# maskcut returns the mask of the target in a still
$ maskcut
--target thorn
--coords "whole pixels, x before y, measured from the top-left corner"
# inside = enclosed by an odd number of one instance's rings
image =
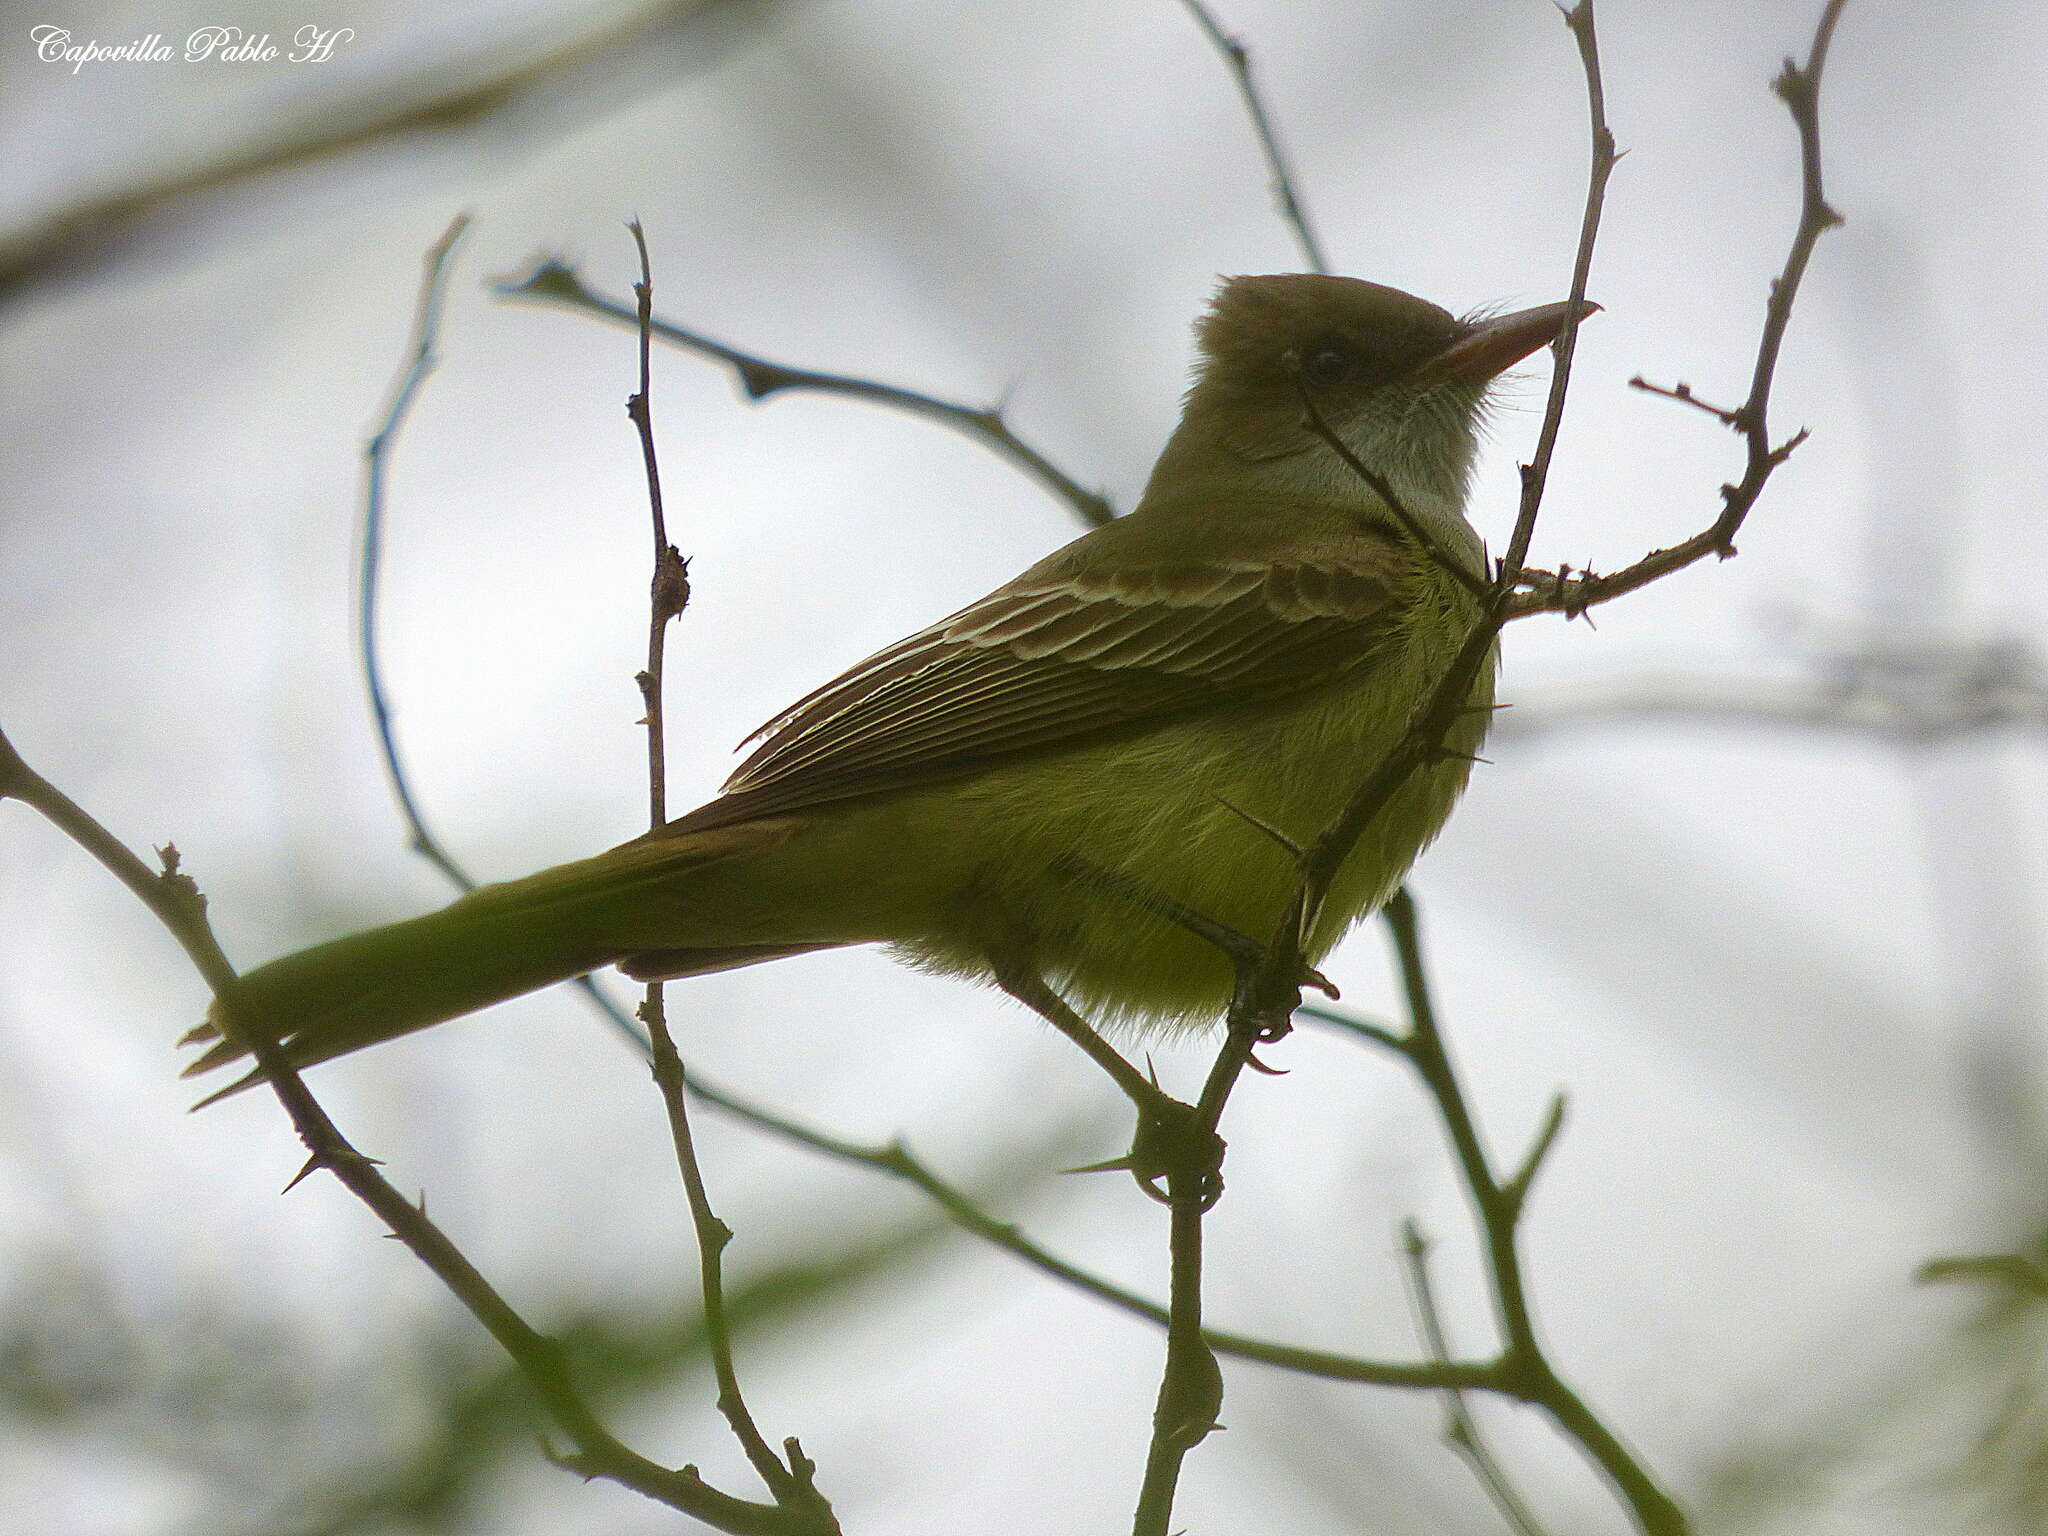
[[[1211,792],[1211,798],[1273,841],[1295,858],[1301,858],[1305,851],[1302,845],[1271,824],[1236,805],[1222,796]]]
[[[1084,1174],[1104,1172],[1135,1171],[1135,1165],[1132,1154],[1127,1152],[1115,1158],[1091,1164],[1073,1167],[1060,1170],[1062,1174]]]
[[[323,1154],[315,1153],[310,1156],[302,1167],[280,1191],[280,1195],[288,1194],[309,1176],[327,1165]]]

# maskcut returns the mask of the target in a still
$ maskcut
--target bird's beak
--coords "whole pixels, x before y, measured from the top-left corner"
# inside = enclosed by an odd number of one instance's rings
[[[1562,335],[1574,306],[1568,301],[1530,308],[1480,321],[1464,329],[1452,343],[1420,364],[1409,376],[1411,381],[1424,384],[1452,381],[1483,383]],[[1583,319],[1603,307],[1589,300],[1578,303],[1578,318]]]

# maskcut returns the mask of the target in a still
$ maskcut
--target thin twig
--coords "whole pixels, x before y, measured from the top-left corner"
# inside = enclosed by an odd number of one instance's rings
[[[1569,1100],[1561,1090],[1553,1094],[1537,1132],[1513,1174],[1502,1184],[1500,1192],[1504,1209],[1517,1220],[1536,1179],[1557,1143],[1564,1126]]]
[[[650,830],[659,830],[666,822],[666,775],[664,679],[666,627],[683,613],[690,597],[687,564],[668,536],[649,396],[651,385],[651,277],[643,227],[636,219],[629,224],[641,260],[641,280],[636,283],[639,385],[626,407],[642,449],[654,550],[650,594],[646,667],[634,679],[643,699],[647,747]]]
[[[1224,1390],[1221,1373],[1203,1324],[1204,1218],[1221,1194],[1220,1163],[1223,1145],[1217,1131],[1227,1098],[1250,1059],[1259,1033],[1241,1026],[1234,1006],[1223,1047],[1212,1066],[1194,1110],[1190,1147],[1204,1137],[1214,1148],[1215,1164],[1174,1167],[1167,1175],[1169,1215],[1169,1281],[1165,1357],[1133,1526],[1134,1536],[1168,1536],[1181,1469],[1189,1452],[1217,1428]],[[1242,976],[1257,972],[1263,957],[1235,958]]]
[[[1688,383],[1681,381],[1673,386],[1661,386],[1638,375],[1631,377],[1628,382],[1630,388],[1672,400],[1698,410],[1715,418],[1725,426],[1740,427],[1742,419],[1740,410],[1716,406],[1696,395]]]
[[[1240,39],[1227,35],[1202,0],[1182,0],[1187,10],[1231,70],[1269,170],[1271,187],[1280,212],[1298,242],[1311,272],[1327,273],[1331,270],[1321,244],[1312,228],[1304,200],[1298,195],[1296,181],[1253,76],[1249,52]]]
[[[1561,14],[1577,45],[1586,82],[1591,146],[1587,188],[1567,304],[1565,326],[1553,346],[1554,362],[1545,411],[1533,459],[1521,468],[1521,497],[1517,518],[1500,570],[1502,586],[1511,586],[1527,557],[1544,493],[1556,441],[1561,429],[1573,359],[1608,182],[1619,155],[1605,115],[1604,87],[1599,59],[1593,0],[1580,0]]]
[[[464,891],[475,890],[475,883],[454,861],[430,829],[404,769],[394,733],[393,711],[384,679],[380,647],[382,558],[387,467],[391,450],[426,379],[439,364],[435,349],[452,253],[471,220],[468,214],[458,216],[425,255],[407,359],[395,383],[380,425],[365,444],[365,487],[358,548],[358,653],[387,780],[408,829],[410,847]]]
[[[717,1404],[748,1460],[779,1505],[818,1521],[822,1528],[837,1530],[830,1508],[814,1484],[814,1467],[794,1439],[787,1440],[788,1464],[769,1446],[748,1408],[737,1375],[723,1283],[722,1257],[733,1233],[713,1210],[694,1145],[683,1066],[666,1020],[664,983],[648,982],[639,1014],[649,1033],[653,1079],[661,1092],[697,1244],[706,1342],[718,1387]],[[665,650],[668,625],[683,613],[690,595],[686,563],[668,536],[651,408],[651,262],[643,228],[637,219],[628,224],[639,256],[640,278],[635,285],[638,325],[638,387],[626,406],[640,442],[647,485],[654,552],[645,668],[635,677],[643,702],[647,741],[650,831],[658,831],[666,822]]]
[[[1453,1387],[1443,1392],[1446,1417],[1445,1439],[1467,1465],[1517,1536],[1544,1536],[1543,1530],[1482,1437],[1462,1389]],[[1450,1359],[1448,1335],[1436,1302],[1429,1266],[1429,1244],[1418,1223],[1410,1217],[1402,1223],[1402,1250],[1419,1330],[1433,1359],[1446,1363]]]
[[[1800,145],[1802,196],[1799,217],[1783,269],[1771,284],[1747,396],[1741,406],[1727,412],[1690,398],[1684,402],[1719,414],[1745,440],[1746,464],[1741,481],[1721,487],[1722,512],[1706,529],[1675,546],[1658,550],[1607,577],[1585,572],[1567,577],[1528,572],[1531,589],[1519,595],[1511,618],[1537,612],[1559,612],[1571,617],[1712,555],[1727,559],[1735,553],[1734,539],[1772,474],[1807,438],[1804,428],[1779,443],[1772,440],[1768,411],[1777,365],[1799,290],[1819,238],[1843,220],[1825,197],[1819,115],[1819,90],[1829,48],[1846,0],[1829,0],[1817,25],[1805,65],[1788,58],[1772,85],[1793,119]]]
[[[146,905],[187,954],[213,993],[223,1034],[246,1047],[288,1114],[310,1157],[297,1178],[324,1168],[369,1208],[504,1348],[575,1450],[557,1460],[586,1476],[612,1480],[736,1536],[836,1536],[837,1529],[784,1507],[738,1499],[710,1486],[691,1467],[671,1471],[633,1452],[610,1434],[575,1386],[558,1343],[530,1327],[427,1215],[377,1171],[376,1162],[352,1147],[314,1098],[265,1022],[242,1014],[235,1001],[236,976],[207,923],[204,896],[179,867],[175,848],[163,849],[161,871],[154,871],[90,815],[27,765],[0,731],[0,799],[15,798],[37,811],[104,866]]]
[[[656,337],[732,367],[746,396],[757,402],[786,390],[819,392],[870,401],[939,423],[984,444],[1056,496],[1091,527],[1106,523],[1117,514],[1107,497],[1083,487],[1010,429],[999,407],[977,408],[869,379],[777,364],[680,326],[656,319],[651,326]],[[523,279],[498,283],[492,290],[501,297],[557,304],[628,325],[638,324],[636,310],[597,295],[584,286],[576,270],[558,260],[543,260]]]

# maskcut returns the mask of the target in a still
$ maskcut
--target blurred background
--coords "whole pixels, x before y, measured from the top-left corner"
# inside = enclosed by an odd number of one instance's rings
[[[660,313],[771,357],[989,403],[1077,478],[1128,507],[1175,418],[1193,319],[1220,274],[1297,268],[1228,74],[1169,0],[696,0],[660,5],[350,1],[332,14],[154,0],[10,14],[0,42],[0,720],[25,756],[135,846],[176,841],[238,963],[442,902],[440,878],[408,849],[379,764],[351,634],[362,447],[403,355],[422,252],[466,209],[436,374],[392,459],[384,614],[390,683],[417,790],[448,847],[485,878],[516,875],[630,837],[645,803],[636,693],[648,553],[628,331],[491,294],[548,253],[630,303],[632,215],[647,224]],[[1447,1027],[1493,1145],[1512,1158],[1560,1088],[1572,1110],[1526,1225],[1533,1294],[1557,1363],[1713,1532],[1987,1536],[2048,1531],[2048,1312],[2018,1284],[1913,1282],[1932,1256],[2044,1251],[2043,885],[2048,863],[2043,503],[2048,15],[2022,0],[1944,8],[1855,0],[1823,90],[1830,195],[1849,223],[1822,244],[1779,377],[1779,431],[1812,426],[1726,563],[1709,562],[1575,623],[1529,621],[1508,635],[1504,718],[1461,810],[1414,876]],[[528,1400],[470,1318],[330,1180],[277,1195],[301,1159],[277,1105],[258,1093],[189,1119],[172,1042],[204,1009],[204,990],[148,916],[46,825],[0,807],[0,1502],[24,1533],[656,1532],[687,1520],[545,1464]],[[800,1435],[849,1531],[1074,1533],[1127,1526],[1161,1352],[1157,1334],[950,1228],[913,1192],[707,1113],[700,1134],[742,1310],[742,1373],[770,1436]],[[720,368],[663,350],[654,393],[672,525],[696,591],[671,647],[672,806],[708,796],[744,733],[834,670],[989,588],[1077,531],[1070,512],[970,440],[870,406],[793,394],[750,407]],[[633,1052],[566,993],[534,997],[318,1072],[322,1100],[538,1324],[576,1339],[619,1430],[644,1452],[745,1489],[697,1344],[693,1255],[660,1107]],[[1797,208],[1795,136],[1766,82],[1809,38],[1819,1],[1607,0],[1600,17],[1618,168],[1537,560],[1609,569],[1706,524],[1740,446],[1705,416],[1628,389],[1633,373],[1735,401]],[[1218,0],[1248,44],[1336,267],[1464,308],[1563,296],[1586,166],[1582,78],[1546,0]],[[1119,1104],[1066,1044],[1001,1000],[853,952],[799,959],[671,990],[685,1056],[710,1079],[849,1139],[895,1137],[1076,1263],[1159,1294],[1165,1217],[1121,1179],[1054,1176],[1124,1145]],[[1220,1326],[1370,1355],[1418,1356],[1396,1229],[1422,1222],[1455,1346],[1491,1347],[1484,1278],[1440,1130],[1398,1064],[1306,1027],[1233,1102],[1209,1312]],[[1228,1428],[1191,1457],[1180,1510],[1189,1529],[1271,1533],[1492,1533],[1500,1520],[1441,1438],[1441,1403],[1228,1363]],[[1627,1530],[1605,1487],[1537,1415],[1479,1401],[1481,1425],[1553,1533]],[[276,62],[52,62],[30,36],[47,24],[108,46],[215,25],[273,34]],[[1473,519],[1501,542],[1548,372],[1507,386]],[[1367,926],[1326,967],[1363,1013],[1396,1010],[1381,930]],[[323,63],[284,57],[305,25],[349,31]],[[1157,1051],[1168,1086],[1191,1087],[1206,1056],[1198,1044]]]

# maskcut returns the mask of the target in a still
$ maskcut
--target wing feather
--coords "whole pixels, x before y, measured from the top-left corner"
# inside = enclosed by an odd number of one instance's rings
[[[1312,559],[1162,563],[1049,576],[1035,571],[929,628],[887,647],[801,699],[749,739],[761,743],[729,779],[723,796],[672,825],[690,831],[950,777],[1020,754],[1055,749],[1167,719],[1192,709],[1245,701],[1316,684],[1368,663],[1389,636],[1397,592],[1395,547],[1389,539],[1367,538]]]

